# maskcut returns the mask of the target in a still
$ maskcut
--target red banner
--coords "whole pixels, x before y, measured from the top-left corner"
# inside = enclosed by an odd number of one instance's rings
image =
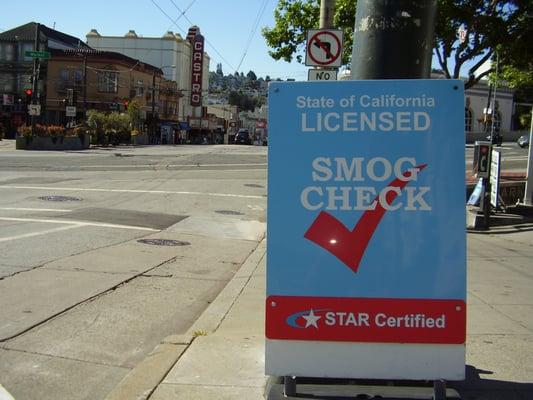
[[[270,339],[324,341],[368,342],[383,343],[421,343],[444,344],[465,344],[466,320],[466,303],[462,300],[350,298],[319,297],[269,296],[266,305],[266,336]]]

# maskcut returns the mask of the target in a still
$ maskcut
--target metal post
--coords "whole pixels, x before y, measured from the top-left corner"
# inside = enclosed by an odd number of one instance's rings
[[[490,199],[491,191],[490,176],[487,178],[483,178],[482,181],[483,190],[482,191],[482,200],[481,207],[483,211],[483,219],[484,223],[482,228],[486,230],[490,229],[490,216],[491,206]],[[491,151],[492,153],[492,146]],[[490,174],[490,168],[489,171]]]
[[[320,9],[320,22],[319,29],[329,29],[334,27],[333,22],[334,13],[335,7],[335,0],[321,0]]]
[[[292,376],[285,376],[284,379],[284,395],[285,397],[292,396],[296,396],[296,377]]]
[[[36,103],[36,99],[38,86],[38,81],[40,73],[40,65],[39,58],[34,58],[33,67],[33,79],[32,86],[31,103],[32,105]],[[34,50],[39,52],[39,46],[40,42],[39,38],[40,34],[40,24],[36,22],[34,45]],[[32,127],[31,131],[34,132],[36,123],[35,116],[31,114],[31,123]]]
[[[499,60],[499,56],[497,52],[496,53],[496,66],[495,77],[496,77],[494,85],[494,89],[492,99],[491,108],[492,112],[491,116],[490,139],[492,144],[494,144],[494,132],[495,124],[494,126],[496,111],[495,109],[496,105],[497,90],[498,78]],[[501,120],[500,123],[501,125]]]
[[[352,79],[417,79],[430,77],[433,44],[434,40],[434,26],[436,21],[437,0],[358,0],[357,4],[351,74]]]
[[[156,77],[155,70],[153,71],[152,82],[152,93],[151,114],[151,134],[152,136],[151,141],[155,141],[155,91],[156,93],[155,85]]]
[[[83,67],[83,109],[84,119],[86,119],[87,115],[87,52],[88,51],[84,50]]]
[[[526,205],[533,206],[533,141],[532,143],[533,137],[533,108],[532,106],[531,115],[531,119],[529,141],[529,148],[527,169],[524,202]]]

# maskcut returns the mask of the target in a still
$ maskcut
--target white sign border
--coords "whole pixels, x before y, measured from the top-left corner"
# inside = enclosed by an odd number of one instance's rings
[[[463,380],[465,376],[465,368],[458,369],[456,365],[464,365],[466,348],[464,344],[419,344],[332,342],[321,342],[272,340],[266,339],[265,370],[267,375],[284,376],[324,376],[324,370],[330,377],[341,378],[382,379]]]

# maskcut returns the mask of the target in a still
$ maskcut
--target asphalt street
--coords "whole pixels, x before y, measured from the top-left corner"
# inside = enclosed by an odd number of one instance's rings
[[[102,399],[139,365],[150,359],[151,351],[170,335],[193,334],[202,339],[198,343],[216,339],[242,346],[242,341],[234,336],[238,330],[249,339],[247,320],[254,321],[258,350],[263,342],[262,322],[253,306],[264,302],[264,289],[252,285],[255,300],[243,308],[252,314],[237,313],[227,337],[204,336],[204,328],[195,331],[199,319],[217,298],[251,254],[255,254],[265,234],[267,148],[252,146],[167,146],[100,148],[77,152],[18,152],[4,140],[0,145],[0,348],[0,383],[17,399]],[[502,282],[495,268],[487,282],[487,258],[509,259],[514,255],[521,262],[529,257],[530,244],[508,235],[502,249],[494,249],[495,254],[470,252],[470,301],[475,311],[469,318],[471,365],[489,365],[505,381],[528,382],[528,364],[529,320],[520,314],[520,323],[511,326],[507,320],[496,326],[490,322],[515,309],[503,308],[493,315],[493,308],[508,303],[494,288]],[[502,145],[504,170],[524,171],[527,160],[527,149],[520,149],[513,142]],[[524,340],[509,342],[523,356],[519,363],[505,357],[513,352],[505,352],[494,359],[482,349],[488,344],[494,344],[496,355],[507,332],[524,336]],[[155,394],[178,387],[183,381],[185,390],[192,388],[187,363],[176,365],[174,372]],[[524,281],[505,283],[506,292],[517,284],[524,298],[518,300],[525,313],[531,305]],[[481,237],[470,237],[469,247],[493,249],[494,243]],[[526,277],[530,275],[525,262],[507,267]],[[209,362],[210,354],[195,359],[193,351],[183,362],[194,357],[194,363]],[[467,145],[465,171],[471,167],[472,148]],[[254,364],[260,376],[258,390],[264,380],[263,370]],[[251,282],[262,282],[265,273],[261,271]],[[186,378],[176,379],[182,369]],[[488,360],[477,360],[486,353]]]
[[[501,149],[502,155],[502,170],[509,172],[526,172],[528,155],[529,148],[520,148],[515,142],[508,142],[499,147],[495,146],[495,149]],[[468,145],[465,153],[466,161],[466,170],[472,170],[473,155],[474,149],[473,145]]]
[[[185,332],[216,297],[264,236],[266,200],[266,148],[249,146],[206,146],[98,148],[79,152],[21,152],[6,146],[0,146],[0,316],[0,383],[17,399],[101,399],[166,336]]]

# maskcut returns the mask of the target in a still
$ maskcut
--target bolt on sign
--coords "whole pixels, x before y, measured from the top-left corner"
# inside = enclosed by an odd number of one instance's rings
[[[192,45],[191,78],[191,95],[190,104],[195,107],[198,107],[202,105],[202,84],[203,62],[204,42],[204,38],[201,34],[197,33],[191,40]]]
[[[266,373],[270,375],[321,377],[395,379],[463,379],[465,375],[466,298],[466,250],[464,192],[464,91],[462,82],[457,80],[389,80],[383,81],[309,82],[273,82],[269,89],[269,166],[266,328]]]

